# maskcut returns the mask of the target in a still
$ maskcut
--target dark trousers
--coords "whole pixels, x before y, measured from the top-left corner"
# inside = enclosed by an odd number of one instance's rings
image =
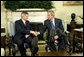
[[[26,49],[24,47],[24,43],[27,43],[29,46],[32,54],[36,54],[38,51],[39,50],[35,48],[38,48],[37,43],[38,42],[37,38],[34,37],[33,39],[30,35],[28,38],[24,38],[20,39],[17,38],[16,40],[16,44],[17,44],[21,54],[21,56],[25,56],[26,54]]]
[[[65,49],[65,45],[69,44],[68,43],[68,41],[66,35],[62,35],[63,36],[59,37],[58,42],[59,42],[58,45],[58,50],[60,51]],[[55,51],[54,39],[53,41],[52,37],[49,37],[47,41],[47,44],[53,48]]]

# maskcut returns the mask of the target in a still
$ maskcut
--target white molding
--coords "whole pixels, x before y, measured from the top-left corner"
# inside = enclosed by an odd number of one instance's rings
[[[31,8],[29,9],[17,9],[16,12],[19,11],[24,11],[35,12],[46,11],[45,9],[35,8]]]

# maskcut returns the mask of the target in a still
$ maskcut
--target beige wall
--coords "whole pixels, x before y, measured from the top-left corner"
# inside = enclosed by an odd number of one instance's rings
[[[82,16],[83,14],[83,6],[63,6],[63,1],[53,1],[53,5],[55,6],[55,17],[63,19],[66,23],[70,23],[71,19],[71,13],[76,13],[77,17],[76,15],[76,18],[77,23],[83,23],[83,20],[78,17],[79,15]]]
[[[1,28],[6,28],[6,21],[7,23],[6,18],[6,14],[5,9],[3,3],[3,1],[1,1]],[[1,36],[6,35],[6,33],[1,33]],[[6,31],[7,33],[7,30]]]
[[[68,24],[70,23],[71,19],[71,13],[76,13],[76,16],[77,14],[76,19],[77,23],[82,24],[83,24],[83,20],[78,17],[77,16],[80,15],[82,16],[83,14],[83,6],[63,6],[63,1],[51,1],[53,2],[53,6],[56,8],[54,8],[55,16],[56,17],[61,19],[64,20],[65,23]],[[1,2],[1,27],[5,27],[6,29],[6,34],[7,32],[7,26],[8,28],[7,23],[9,19],[12,19],[12,15],[13,16],[11,12],[10,11],[6,12],[6,8],[5,10],[2,0]],[[42,22],[44,20],[41,19],[40,21]],[[19,13],[18,12],[18,14],[19,14]],[[35,20],[36,22],[36,19]],[[34,21],[34,20],[33,19],[33,21]],[[66,28],[66,27],[65,26],[65,28]]]

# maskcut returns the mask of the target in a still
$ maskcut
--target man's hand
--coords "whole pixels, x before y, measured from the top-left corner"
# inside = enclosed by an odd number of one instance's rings
[[[59,38],[59,36],[57,35],[55,36],[54,37],[55,40]]]
[[[25,38],[28,38],[29,36],[30,35],[25,35]]]
[[[37,36],[41,33],[39,32],[35,31],[34,35]]]
[[[40,32],[34,31],[30,31],[30,33],[31,33],[35,36],[36,36],[40,34]]]
[[[34,34],[35,32],[34,31],[30,31],[30,33]]]

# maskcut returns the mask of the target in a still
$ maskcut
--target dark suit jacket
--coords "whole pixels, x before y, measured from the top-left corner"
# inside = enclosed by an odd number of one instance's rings
[[[25,35],[28,34],[29,36],[30,32],[30,26],[29,21],[26,21],[26,27],[24,24],[22,20],[20,19],[21,20],[17,20],[15,23],[15,34],[14,38],[16,39],[19,38],[17,39],[21,39],[25,38]]]
[[[47,29],[48,31],[47,38],[49,38],[50,34],[51,27],[50,23],[50,19],[49,21],[48,19],[44,21],[44,27],[43,34]],[[62,20],[57,18],[54,18],[55,24],[55,28],[56,26],[55,30],[56,29],[58,28],[63,31],[64,31],[63,24],[62,25]]]

